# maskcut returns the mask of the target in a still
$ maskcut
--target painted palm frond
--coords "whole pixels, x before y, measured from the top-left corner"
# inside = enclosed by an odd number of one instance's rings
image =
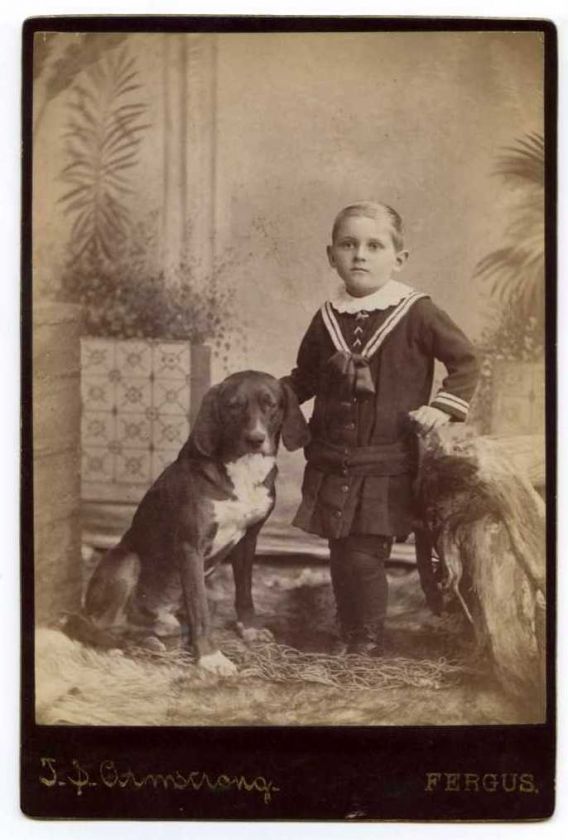
[[[545,174],[544,141],[541,135],[531,133],[510,148],[498,159],[495,174],[505,178],[506,184],[515,189],[514,199],[503,235],[502,246],[488,254],[478,262],[475,271],[476,276],[490,283],[490,292],[504,308],[514,302],[521,314],[528,315],[542,312],[544,296],[545,262],[544,194]]]
[[[43,121],[47,107],[52,100],[74,84],[79,74],[96,62],[109,50],[113,50],[128,38],[126,34],[110,33],[63,33],[41,32],[34,35],[33,66],[34,81],[41,80],[42,84],[34,90],[34,136],[36,136]]]
[[[72,98],[68,105],[68,118],[63,137],[67,161],[59,177],[67,188],[59,200],[64,206],[64,212],[73,219],[70,239],[71,259],[76,261],[83,258],[112,260],[117,256],[129,230],[129,212],[125,199],[132,190],[130,184],[131,170],[138,164],[138,154],[143,132],[147,125],[143,120],[148,106],[138,98],[141,86],[137,81],[137,72],[134,60],[123,50],[105,54],[102,60],[89,67],[82,82],[75,85]]]
[[[54,48],[54,42],[56,38],[56,33],[47,32],[35,32],[33,46],[33,74],[34,80],[37,80],[44,72]]]
[[[114,49],[126,40],[127,35],[116,33],[75,33],[71,35],[58,33],[40,33],[46,43],[53,47],[53,52],[57,52],[56,58],[50,63],[41,61],[36,69],[35,58],[37,46],[42,49],[43,45],[34,41],[34,75],[36,79],[45,68],[45,95],[48,100],[52,99],[75,82],[79,74],[92,65],[99,61],[106,52]],[[56,51],[56,43],[61,43],[64,39],[64,46]]]
[[[495,169],[495,174],[510,178],[517,178],[524,182],[533,183],[540,187],[544,188],[545,174],[544,147],[544,139],[541,134],[528,134],[526,138],[518,140],[514,146],[504,150],[504,154],[498,159]]]

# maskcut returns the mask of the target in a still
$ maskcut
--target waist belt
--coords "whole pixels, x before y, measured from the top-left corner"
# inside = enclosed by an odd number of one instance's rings
[[[408,443],[397,442],[390,444],[351,447],[339,446],[315,438],[308,446],[305,451],[307,460],[310,465],[325,472],[340,475],[350,474],[356,476],[390,476],[407,474],[415,471],[417,464],[417,459]]]

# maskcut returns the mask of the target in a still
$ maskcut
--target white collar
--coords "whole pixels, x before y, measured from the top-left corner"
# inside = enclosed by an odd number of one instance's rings
[[[348,313],[353,314],[362,311],[384,310],[395,305],[415,291],[412,287],[397,281],[389,280],[384,286],[369,295],[362,297],[355,297],[349,294],[343,286],[330,300],[331,304],[335,310],[341,313]]]

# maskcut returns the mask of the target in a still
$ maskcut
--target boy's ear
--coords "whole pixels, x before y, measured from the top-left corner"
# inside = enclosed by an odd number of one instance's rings
[[[394,269],[396,271],[400,271],[404,266],[409,258],[409,254],[408,250],[402,250],[397,253],[396,258],[396,265]]]
[[[333,254],[333,249],[331,245],[326,246],[326,251],[329,263],[332,268],[335,268],[335,262]]]

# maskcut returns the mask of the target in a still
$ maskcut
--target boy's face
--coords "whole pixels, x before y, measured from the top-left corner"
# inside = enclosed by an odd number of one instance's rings
[[[348,216],[341,221],[332,245],[328,246],[327,253],[330,264],[337,272],[343,281],[348,292],[355,297],[363,297],[381,288],[391,279],[393,274],[401,269],[409,255],[407,251],[397,251],[392,238],[392,226],[387,218],[374,219],[363,216]]]

